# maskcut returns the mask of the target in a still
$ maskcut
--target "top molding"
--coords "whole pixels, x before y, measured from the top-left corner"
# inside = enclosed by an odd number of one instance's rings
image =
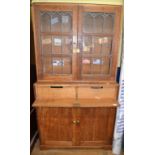
[[[123,5],[123,0],[32,0],[32,3],[36,3],[47,2],[61,2],[66,3],[64,2],[69,3],[83,3],[88,4],[86,3],[93,4],[102,4],[117,5]]]

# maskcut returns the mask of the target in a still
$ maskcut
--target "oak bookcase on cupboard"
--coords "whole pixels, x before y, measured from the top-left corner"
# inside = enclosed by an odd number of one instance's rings
[[[115,118],[117,103],[117,99],[118,85],[116,81],[117,60],[120,40],[120,32],[121,6],[107,5],[81,4],[57,3],[33,3],[33,22],[35,46],[35,52],[37,75],[37,81],[34,86],[35,95],[36,99],[33,106],[36,107],[40,141],[40,145],[41,149],[54,148],[111,148]]]

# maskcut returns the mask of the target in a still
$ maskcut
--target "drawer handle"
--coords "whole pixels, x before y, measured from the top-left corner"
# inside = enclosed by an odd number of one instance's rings
[[[90,88],[95,89],[103,89],[103,86],[93,86]]]
[[[50,88],[63,88],[63,86],[50,86]]]

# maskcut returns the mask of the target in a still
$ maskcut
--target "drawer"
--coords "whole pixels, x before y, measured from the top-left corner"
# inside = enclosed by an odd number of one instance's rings
[[[92,86],[78,87],[78,98],[81,99],[117,99],[118,86],[117,85],[107,86],[101,85],[99,86]]]
[[[53,99],[75,99],[76,95],[75,91],[75,87],[71,86],[57,85],[40,85],[36,84],[35,87],[36,98],[40,98]]]

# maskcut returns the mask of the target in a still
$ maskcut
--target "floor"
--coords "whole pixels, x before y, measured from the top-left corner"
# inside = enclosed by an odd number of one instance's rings
[[[109,151],[101,149],[58,149],[44,150],[40,150],[39,147],[39,141],[38,139],[35,145],[33,150],[32,151],[31,155],[113,155],[111,151]]]

